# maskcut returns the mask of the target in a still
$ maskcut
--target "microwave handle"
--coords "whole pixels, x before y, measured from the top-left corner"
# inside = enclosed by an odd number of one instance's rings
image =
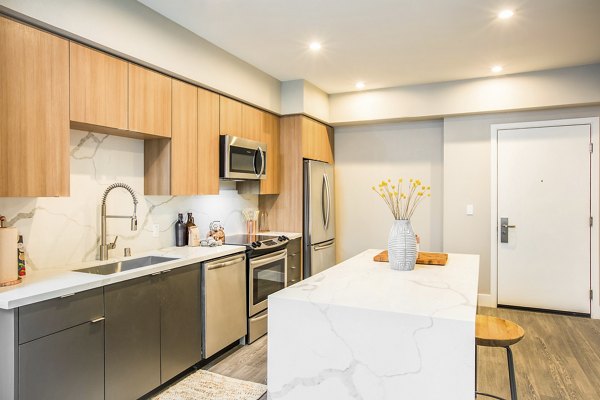
[[[261,158],[261,169],[258,175],[259,178],[264,174],[266,166],[265,165],[265,161],[264,152],[260,146],[257,148]]]

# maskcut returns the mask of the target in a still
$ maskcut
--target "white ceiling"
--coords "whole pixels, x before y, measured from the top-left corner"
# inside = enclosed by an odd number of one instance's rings
[[[600,62],[600,0],[203,0],[137,0],[209,41],[280,80],[306,79],[329,93],[352,91],[357,80],[365,81],[367,89],[491,76],[490,66],[501,64],[507,74]],[[497,12],[506,8],[515,9],[515,16],[507,21],[496,18]],[[323,48],[317,53],[308,50],[308,44],[314,40],[321,41]]]

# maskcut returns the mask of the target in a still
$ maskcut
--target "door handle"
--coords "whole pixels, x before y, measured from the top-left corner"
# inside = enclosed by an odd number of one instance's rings
[[[516,228],[516,225],[513,225],[509,224],[509,218],[507,217],[502,217],[501,219],[500,228],[501,226],[500,233],[500,242],[503,243],[509,243],[509,228]]]
[[[332,247],[334,244],[333,240],[332,242],[331,242],[327,244],[316,246],[314,247],[315,251],[318,251],[326,249]]]
[[[321,201],[322,211],[322,216],[324,229],[328,228],[327,227],[327,216],[325,203],[325,199],[328,194],[327,192],[326,179],[326,174],[323,174],[322,183],[322,197]]]

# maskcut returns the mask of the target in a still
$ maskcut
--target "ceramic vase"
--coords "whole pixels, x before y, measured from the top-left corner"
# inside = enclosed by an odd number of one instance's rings
[[[412,271],[415,267],[417,256],[417,247],[416,238],[410,220],[404,219],[395,220],[391,228],[388,240],[388,257],[391,268],[396,270],[407,271]]]

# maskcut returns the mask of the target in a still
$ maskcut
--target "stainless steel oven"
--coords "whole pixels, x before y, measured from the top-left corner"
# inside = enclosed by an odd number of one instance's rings
[[[238,137],[223,134],[220,138],[220,179],[245,180],[255,180],[266,179],[267,151],[267,144]]]
[[[247,342],[250,343],[267,333],[267,320],[268,296],[286,287],[287,278],[287,250],[285,249],[261,256],[249,259],[248,294],[248,338]]]

